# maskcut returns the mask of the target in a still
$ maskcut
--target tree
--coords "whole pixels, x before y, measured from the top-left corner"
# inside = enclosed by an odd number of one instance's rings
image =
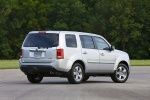
[[[150,11],[149,13],[150,7],[150,1],[148,0],[133,0],[133,4],[132,4],[134,8],[134,13],[135,11],[134,18],[135,22],[139,23],[143,26],[142,27],[140,30],[141,35],[134,41],[134,45],[132,45],[132,50],[130,49],[129,51],[131,52],[132,51],[133,58],[140,59],[149,59],[150,57],[150,37],[149,39],[150,35]]]
[[[1,1],[0,6],[0,44],[1,42],[0,47],[0,59],[9,59],[11,58],[10,54],[14,52],[13,51],[10,46],[9,41],[7,37],[9,33],[7,25],[8,20],[8,16],[11,12],[14,7],[15,7],[15,2],[18,0],[1,0],[0,3]]]
[[[0,59],[14,59],[19,58],[19,54],[21,45],[25,37],[29,31],[38,30],[60,30],[77,31],[81,31],[90,32],[101,35],[108,39],[111,44],[115,45],[117,49],[123,50],[128,52],[131,58],[138,59],[149,59],[150,55],[150,33],[150,11],[149,13],[150,7],[150,0],[93,0],[0,0],[0,44],[1,42],[0,49]]]
[[[7,27],[9,27],[9,36],[6,38],[8,38],[10,42],[9,43],[14,52],[11,56],[13,58],[19,58],[19,54],[21,46],[22,43],[25,37],[29,31],[38,30],[46,30],[50,29],[51,25],[51,23],[49,19],[49,17],[51,13],[51,5],[49,0],[41,1],[43,0],[21,0],[16,3],[17,7],[13,9],[12,10],[8,17],[9,23]]]
[[[85,5],[79,0],[56,0],[54,3],[53,8],[54,8],[53,12],[54,16],[52,17],[56,18],[54,20],[54,24],[53,29],[58,30],[62,30],[83,31],[83,30],[85,31],[88,26],[87,19],[86,21],[87,15],[86,17],[87,13],[85,7]]]

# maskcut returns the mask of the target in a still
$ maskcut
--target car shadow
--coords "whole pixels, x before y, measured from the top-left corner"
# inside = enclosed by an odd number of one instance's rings
[[[58,85],[63,84],[67,84],[74,85],[72,84],[71,84],[67,81],[49,81],[51,82],[45,81],[47,82],[42,82],[38,84],[60,84]],[[88,81],[80,83],[81,84],[91,84],[104,83],[114,83],[111,81]]]
[[[21,85],[67,85],[65,84],[70,85],[77,85],[75,84],[71,84],[66,80],[59,80],[51,81],[53,80],[50,81],[46,80],[48,81],[43,81],[40,83],[31,83],[26,80],[27,81],[13,81],[5,82],[1,82],[1,84],[6,85],[12,85],[16,84]],[[102,81],[90,80],[85,82],[79,83],[82,84],[104,84],[102,83],[108,84],[115,83],[112,81]],[[131,82],[125,82],[128,83],[133,83]],[[122,84],[121,82],[120,84]]]

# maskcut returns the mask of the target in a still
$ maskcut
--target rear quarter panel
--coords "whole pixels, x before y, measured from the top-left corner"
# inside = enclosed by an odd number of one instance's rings
[[[81,45],[80,40],[78,35],[74,34],[73,35],[77,36],[76,37],[77,45],[77,47],[67,47],[66,44],[65,35],[67,34],[71,34],[73,33],[63,33],[61,34],[60,32],[60,43],[58,44],[60,44],[58,48],[62,48],[64,51],[64,59],[60,60],[59,59],[59,63],[58,67],[59,65],[58,69],[62,71],[68,71],[72,68],[72,64],[73,65],[75,61],[80,60],[82,60],[81,49]]]

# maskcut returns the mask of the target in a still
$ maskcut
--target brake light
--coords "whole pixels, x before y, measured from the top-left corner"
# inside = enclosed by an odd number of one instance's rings
[[[45,31],[40,31],[37,33],[41,34],[45,34],[47,32]]]
[[[63,49],[57,49],[57,59],[64,59],[64,53]]]
[[[20,58],[22,58],[22,49],[20,49]]]

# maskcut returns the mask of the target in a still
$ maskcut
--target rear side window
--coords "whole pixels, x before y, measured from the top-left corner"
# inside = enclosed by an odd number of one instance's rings
[[[36,34],[28,34],[28,36],[26,38],[23,46],[26,47],[54,47],[58,46],[59,40],[59,34],[49,33],[40,34],[34,33]]]
[[[66,42],[66,46],[69,47],[77,47],[77,44],[75,35],[70,34],[66,34],[65,36]]]
[[[83,48],[94,49],[95,47],[94,48],[94,43],[92,37],[90,36],[82,35],[84,36],[80,36],[81,41],[82,45]]]

